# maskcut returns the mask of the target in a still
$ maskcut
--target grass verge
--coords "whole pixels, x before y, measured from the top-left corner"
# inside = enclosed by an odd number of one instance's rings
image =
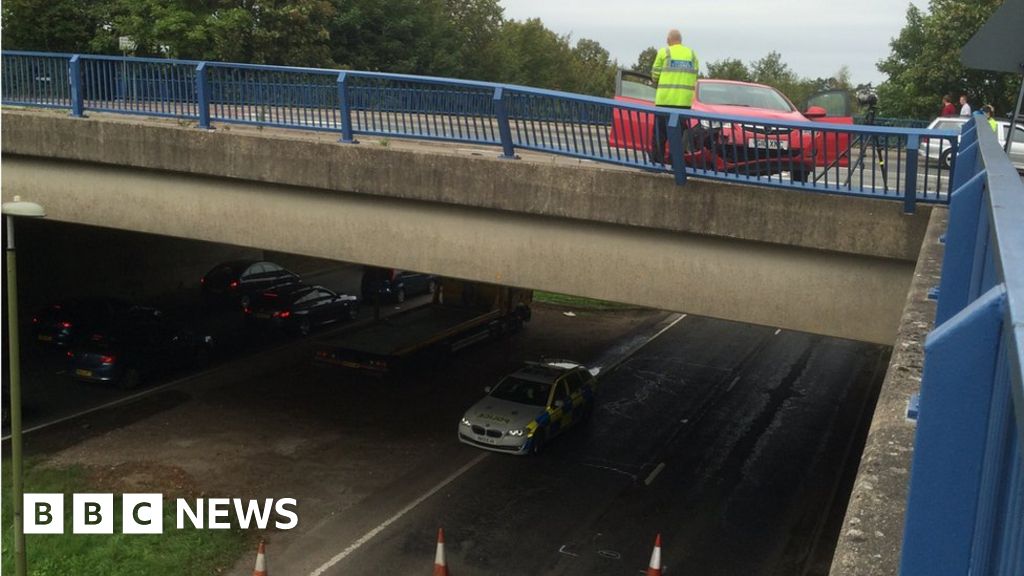
[[[27,573],[32,576],[136,576],[146,574],[164,574],[210,576],[225,573],[252,543],[244,531],[238,529],[218,530],[176,529],[174,498],[183,495],[164,494],[164,533],[156,535],[121,535],[121,493],[97,484],[89,470],[81,467],[51,468],[30,460],[26,464],[24,483],[26,493],[61,493],[65,494],[64,513],[65,533],[57,535],[26,535]],[[71,533],[72,493],[114,493],[114,534],[88,535]],[[3,461],[2,512],[3,526],[2,573],[13,574],[13,514],[10,460],[6,457]]]
[[[626,310],[639,309],[639,307],[632,305],[568,295],[564,294],[540,291],[535,291],[532,299],[536,302],[580,309],[599,310]]]

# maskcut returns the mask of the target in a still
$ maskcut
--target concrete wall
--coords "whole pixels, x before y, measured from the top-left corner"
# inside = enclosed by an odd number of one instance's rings
[[[238,130],[207,132],[168,123],[123,118],[73,119],[59,113],[3,112],[4,199],[16,193],[45,204],[53,219],[409,269],[554,291],[889,344],[893,339],[930,209],[925,207],[913,216],[903,215],[901,203],[694,181],[680,188],[667,176],[628,171],[461,157],[429,152],[337,144],[323,137]]]
[[[920,391],[925,339],[934,326],[936,304],[926,296],[930,288],[939,285],[944,249],[938,238],[947,230],[948,210],[935,210],[923,244],[913,282],[907,297],[889,367],[878,399],[832,563],[830,576],[874,576],[898,574],[912,459],[917,423],[906,419],[909,397]]]

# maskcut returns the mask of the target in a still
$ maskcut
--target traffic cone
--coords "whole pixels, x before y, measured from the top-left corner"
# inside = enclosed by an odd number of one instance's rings
[[[661,534],[657,534],[655,543],[648,569],[647,568],[646,576],[662,576],[661,551]]]
[[[266,568],[265,551],[265,542],[261,540],[258,547],[255,565],[252,576],[267,576],[268,573]]]
[[[433,574],[433,576],[450,576],[447,568],[444,544],[444,537],[443,528],[438,529],[437,544]]]

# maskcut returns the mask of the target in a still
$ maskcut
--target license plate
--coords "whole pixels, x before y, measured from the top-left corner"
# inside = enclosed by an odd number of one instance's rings
[[[93,371],[84,369],[76,369],[74,373],[78,376],[87,377],[92,377],[93,375]]]
[[[492,445],[496,445],[497,444],[497,440],[484,436],[478,436],[478,440],[485,443]]]
[[[786,140],[764,139],[758,139],[752,138],[748,140],[748,148],[775,150],[789,150],[789,142]]]
[[[263,312],[262,312],[254,314],[255,318],[260,319],[267,319],[271,318],[271,314],[269,313]]]
[[[45,335],[41,334],[37,336],[39,341],[50,342],[53,340],[53,337],[49,335]]]

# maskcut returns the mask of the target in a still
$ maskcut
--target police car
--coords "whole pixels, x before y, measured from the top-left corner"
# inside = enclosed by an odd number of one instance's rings
[[[583,365],[568,360],[546,360],[539,362],[527,362],[524,367],[502,379],[496,386],[484,388],[487,395],[464,413],[458,428],[458,437],[461,442],[484,449],[518,455],[534,454],[540,452],[547,442],[572,427],[588,419],[594,408],[595,375]]]

